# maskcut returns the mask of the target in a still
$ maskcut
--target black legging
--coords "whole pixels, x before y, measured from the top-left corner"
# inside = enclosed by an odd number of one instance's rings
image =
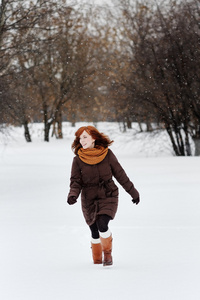
[[[101,214],[103,215],[98,215],[96,220],[95,223],[94,223],[90,226],[89,226],[91,231],[92,237],[92,238],[96,239],[99,238],[99,231],[102,232],[106,232],[108,229],[108,224],[111,219],[111,217],[105,214]]]

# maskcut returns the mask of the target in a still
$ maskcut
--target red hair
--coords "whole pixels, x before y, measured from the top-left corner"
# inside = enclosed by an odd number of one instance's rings
[[[93,126],[84,126],[82,127],[81,127],[76,131],[75,136],[76,136],[74,141],[72,144],[72,149],[77,156],[77,154],[79,149],[82,147],[80,143],[80,135],[85,131],[90,135],[91,135],[94,140],[95,138],[95,146],[103,146],[105,149],[113,143],[113,140],[110,140],[110,138],[102,133],[101,133]]]

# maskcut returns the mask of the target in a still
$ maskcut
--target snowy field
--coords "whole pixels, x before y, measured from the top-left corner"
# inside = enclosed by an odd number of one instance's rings
[[[80,206],[80,200],[73,206],[69,206],[66,202],[68,190],[71,165],[73,154],[70,148],[76,128],[71,128],[69,123],[64,123],[64,140],[51,139],[50,143],[43,142],[42,125],[38,124],[31,127],[33,143],[25,143],[22,128],[15,128],[10,132],[14,140],[0,136],[0,295],[0,299],[5,300],[112,300],[200,300],[200,157],[177,157],[173,156],[168,138],[164,132],[153,134],[137,133],[137,128],[121,134],[118,124],[102,123],[97,125],[98,129],[108,134],[115,142],[111,148],[141,194],[141,203],[137,206],[133,205],[130,197],[120,186],[120,203],[116,218],[110,222],[110,228],[113,234],[113,255],[114,265],[110,267],[92,264],[90,244],[90,232],[83,218]]]

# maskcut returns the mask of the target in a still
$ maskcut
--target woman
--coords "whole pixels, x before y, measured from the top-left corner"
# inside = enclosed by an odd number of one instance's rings
[[[77,199],[81,191],[81,197],[82,209],[84,217],[91,230],[91,245],[94,264],[98,264],[102,263],[102,250],[104,255],[103,266],[112,265],[112,235],[108,226],[109,221],[114,218],[117,210],[118,202],[118,188],[112,178],[113,175],[126,191],[131,195],[133,203],[138,204],[140,200],[138,191],[135,188],[133,184],[129,179],[113,153],[108,147],[113,143],[109,138],[92,126],[85,126],[78,129],[75,134],[75,139],[72,145],[72,149],[76,155],[73,160],[71,172],[70,185],[70,190],[67,201],[71,205],[77,202]]]

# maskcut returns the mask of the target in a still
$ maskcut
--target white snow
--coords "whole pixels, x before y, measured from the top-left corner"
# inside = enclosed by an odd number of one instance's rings
[[[114,263],[111,268],[92,264],[90,244],[90,232],[83,218],[79,200],[77,204],[70,206],[65,202],[69,188],[70,171],[73,154],[70,148],[75,130],[83,124],[77,124],[76,128],[72,128],[69,123],[64,123],[64,140],[51,139],[50,143],[43,142],[42,124],[32,125],[33,144],[24,141],[22,128],[13,128],[10,133],[15,137],[13,142],[8,136],[5,140],[1,135],[0,158],[0,300],[62,300],[66,299],[79,300],[113,300],[200,300],[200,157],[177,157],[173,156],[168,138],[163,131],[156,134],[138,133],[136,127],[126,133],[121,133],[117,124],[109,123],[101,123],[97,125],[99,130],[109,135],[115,142],[111,148],[141,194],[141,203],[137,206],[133,205],[130,197],[120,186],[120,203],[116,218],[109,223],[113,236],[113,257]]]

